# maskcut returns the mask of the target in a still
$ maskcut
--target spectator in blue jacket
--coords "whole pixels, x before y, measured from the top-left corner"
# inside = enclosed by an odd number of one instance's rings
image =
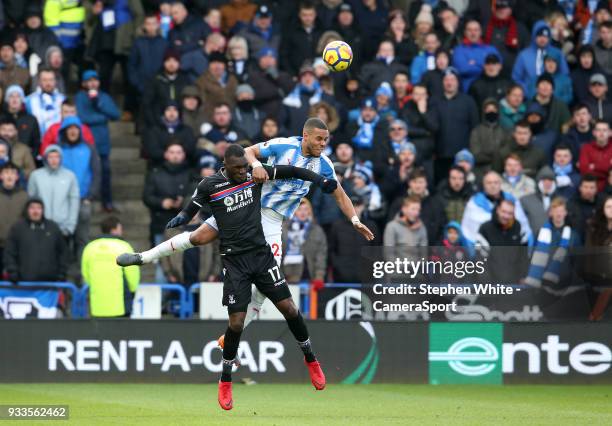
[[[554,97],[569,105],[573,99],[573,94],[572,81],[568,74],[562,74],[559,69],[559,58],[552,55],[546,55],[544,61],[544,71],[552,76],[554,84]],[[532,98],[536,93],[536,85],[537,79],[530,83],[528,98]]]
[[[81,121],[89,126],[94,136],[95,144],[100,157],[102,185],[101,186],[101,196],[104,210],[109,212],[113,210],[111,188],[111,170],[109,156],[110,158],[111,144],[108,123],[109,121],[118,119],[120,114],[119,109],[109,94],[99,90],[100,84],[97,72],[93,70],[86,70],[82,76],[82,90],[78,92],[75,98],[78,114]]]
[[[536,81],[538,76],[545,72],[544,62],[544,58],[548,55],[558,58],[559,72],[567,75],[569,71],[567,63],[561,51],[550,44],[551,36],[551,31],[548,25],[543,21],[539,21],[534,24],[532,31],[532,40],[531,45],[520,52],[514,65],[512,72],[512,79],[521,85],[527,93],[530,81]]]
[[[467,92],[472,82],[478,78],[482,73],[484,66],[485,58],[490,54],[494,54],[498,56],[501,63],[501,56],[495,47],[484,43],[482,40],[482,29],[480,23],[476,20],[468,20],[465,26],[463,42],[455,48],[453,55],[452,64],[457,70],[461,79],[461,87],[463,92]]]
[[[434,33],[430,33],[425,36],[423,49],[413,60],[410,69],[411,84],[416,84],[420,82],[423,75],[428,71],[436,69],[436,52],[440,47],[440,42],[437,35]]]
[[[59,143],[63,153],[63,166],[75,174],[78,182],[81,202],[76,230],[74,236],[74,247],[79,263],[82,252],[89,239],[89,230],[91,214],[91,201],[98,198],[100,186],[100,161],[96,148],[88,144],[82,139],[81,120],[76,116],[69,116],[63,119],[60,129]]]
[[[172,5],[171,13],[172,15],[174,26],[170,31],[168,36],[171,46],[182,54],[198,49],[202,41],[206,39],[211,30],[207,23],[200,17],[190,14],[184,4],[176,0]]]
[[[131,84],[137,91],[140,96],[143,94],[146,83],[152,79],[160,69],[162,65],[165,51],[168,47],[168,41],[161,36],[160,27],[156,14],[150,14],[145,17],[142,28],[138,32],[140,35],[134,40],[129,57],[128,68],[128,77]]]

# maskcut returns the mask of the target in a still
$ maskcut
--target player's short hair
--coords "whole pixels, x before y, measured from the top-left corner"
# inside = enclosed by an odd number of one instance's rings
[[[245,156],[245,151],[243,147],[238,144],[231,144],[227,149],[224,156],[225,161],[231,157],[237,157],[239,158]]]
[[[312,117],[308,119],[307,119],[303,127],[304,131],[309,131],[313,129],[318,129],[325,130],[329,131],[328,127],[324,121],[316,117]]]
[[[100,227],[103,234],[108,234],[120,224],[120,220],[115,216],[110,216],[103,219],[100,224]]]

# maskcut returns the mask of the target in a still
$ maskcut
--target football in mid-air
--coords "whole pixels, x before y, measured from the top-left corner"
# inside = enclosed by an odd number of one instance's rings
[[[331,42],[326,45],[323,51],[322,58],[330,70],[336,72],[344,71],[348,69],[353,59],[353,55],[351,47],[345,42],[337,40]]]

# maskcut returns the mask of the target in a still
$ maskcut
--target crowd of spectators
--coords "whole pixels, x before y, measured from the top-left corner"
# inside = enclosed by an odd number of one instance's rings
[[[199,178],[215,173],[229,144],[249,145],[281,136],[299,136],[305,119],[316,115],[328,124],[331,138],[326,153],[333,160],[338,178],[362,217],[377,237],[373,245],[474,246],[525,245],[538,253],[550,247],[612,246],[612,144],[611,140],[612,104],[607,82],[612,81],[612,2],[577,0],[328,0],[313,1],[190,0],[59,0],[33,1],[3,0],[0,19],[0,90],[3,102],[0,130],[1,198],[0,249],[4,251],[4,272],[10,279],[25,279],[23,255],[54,246],[54,256],[78,258],[88,241],[92,200],[100,200],[105,211],[115,211],[111,189],[109,120],[134,121],[148,167],[143,199],[151,214],[151,243],[163,240],[165,223],[182,208]],[[292,280],[358,281],[354,263],[366,241],[359,238],[331,199],[315,190],[286,226],[286,272]],[[157,273],[159,281],[194,281],[218,277],[219,265],[214,248],[201,248],[164,263]],[[331,73],[320,57],[326,42],[339,39],[349,42],[355,56],[348,72]],[[532,264],[524,282],[540,285],[558,258],[551,254],[536,272]],[[611,272],[602,265],[590,274],[603,281]],[[66,268],[58,265],[54,278],[63,280]],[[40,228],[52,242],[41,246]],[[122,69],[113,80],[114,65]],[[42,279],[48,268],[33,277]]]

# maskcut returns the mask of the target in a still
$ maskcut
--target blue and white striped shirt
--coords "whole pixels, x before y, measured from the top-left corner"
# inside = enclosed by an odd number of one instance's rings
[[[277,138],[258,144],[261,157],[266,158],[269,165],[290,165],[305,168],[321,175],[329,179],[337,180],[333,164],[329,158],[323,154],[319,157],[307,156],[302,156],[302,137],[291,137],[287,138]],[[271,180],[265,183],[263,187],[261,201],[262,208],[269,208],[287,218],[292,217],[302,198],[308,193],[311,182],[294,179],[283,179],[281,180]]]

